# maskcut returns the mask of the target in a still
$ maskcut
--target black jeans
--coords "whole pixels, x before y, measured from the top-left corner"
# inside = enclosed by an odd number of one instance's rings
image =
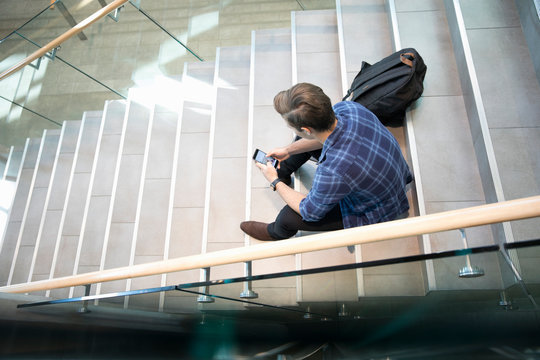
[[[311,151],[290,156],[289,158],[281,162],[278,169],[278,177],[282,179],[288,179],[291,175],[291,174],[297,170],[312,157],[319,159],[322,149]],[[297,136],[294,141],[301,139],[301,138]]]
[[[342,215],[339,204],[335,204],[337,205],[322,219],[316,222],[305,222],[300,215],[287,205],[281,210],[274,222],[268,225],[267,229],[270,235],[277,240],[286,239],[295,235],[299,230],[312,231],[326,231],[339,230],[343,229]]]

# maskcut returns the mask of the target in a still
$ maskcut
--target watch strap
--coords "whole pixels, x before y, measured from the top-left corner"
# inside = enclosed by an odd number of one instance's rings
[[[275,190],[276,192],[276,185],[280,182],[282,182],[282,180],[278,178],[274,180],[270,185],[274,192]]]

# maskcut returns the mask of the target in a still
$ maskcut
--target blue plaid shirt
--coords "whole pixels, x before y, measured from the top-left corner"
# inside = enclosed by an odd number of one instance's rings
[[[399,145],[394,137],[379,121],[374,114],[358,103],[351,101],[338,102],[333,108],[337,118],[337,125],[324,144],[315,175],[312,188],[300,204],[300,210],[303,220],[311,222],[321,220],[338,202],[342,212],[344,228],[348,228],[392,220],[410,208],[406,194],[406,184],[412,181],[412,176],[401,152]]]

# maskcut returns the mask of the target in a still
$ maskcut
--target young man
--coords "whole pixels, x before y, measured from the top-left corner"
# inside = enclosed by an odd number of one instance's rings
[[[393,136],[378,120],[375,115],[358,103],[350,101],[341,102],[332,107],[330,99],[319,87],[308,83],[300,83],[287,90],[278,93],[274,99],[274,108],[301,139],[285,147],[272,150],[266,154],[281,161],[278,171],[270,164],[255,164],[287,205],[282,209],[274,222],[269,224],[253,221],[241,222],[240,227],[245,233],[258,240],[278,240],[293,237],[298,230],[317,231],[329,231],[392,220],[408,210],[409,206],[405,186],[412,181],[412,176],[401,152],[399,145]],[[311,189],[307,195],[295,191],[289,187],[291,174],[313,155],[317,155],[319,162]]]

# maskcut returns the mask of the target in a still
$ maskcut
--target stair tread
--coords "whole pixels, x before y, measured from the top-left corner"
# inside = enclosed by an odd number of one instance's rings
[[[350,86],[354,78],[361,68],[363,61],[373,64],[392,53],[390,27],[388,21],[388,17],[384,2],[379,0],[366,2],[360,2],[353,0],[340,0],[341,4],[341,8],[343,32],[343,46],[345,54],[345,62],[347,77],[347,82],[346,87]]]
[[[531,55],[534,50],[528,48],[526,24],[522,28],[518,7],[524,7],[525,11],[534,7],[512,2],[505,2],[495,7],[483,2],[462,4],[461,8],[469,44],[488,125],[501,183],[502,189],[505,199],[514,199],[538,194],[537,182],[540,166],[537,160],[540,149],[539,139],[540,135],[540,104],[537,100],[540,96],[540,86]],[[512,233],[515,240],[523,240],[535,238],[535,234],[540,225],[540,218],[512,223]],[[492,189],[487,198],[497,198]],[[475,128],[474,136],[478,136],[479,129]]]
[[[18,243],[19,249],[17,249],[18,255],[14,260],[15,264],[12,268],[11,279],[12,284],[28,282],[30,267],[31,269],[34,250],[39,231],[40,224],[45,211],[46,202],[51,175],[60,137],[59,131],[44,131],[39,157],[37,161],[30,197],[20,230]]]
[[[102,119],[102,112],[98,111],[93,111],[84,113],[73,168],[70,179],[71,185],[67,193],[59,232],[56,241],[55,253],[51,270],[52,277],[56,278],[59,277],[72,275],[74,272],[74,267],[80,236],[81,227],[83,220],[84,210],[90,179],[95,150],[98,138],[99,130]],[[58,289],[51,291],[52,296],[61,298],[68,297],[68,289]]]
[[[309,82],[321,87],[334,103],[338,102],[343,96],[341,81],[339,53],[339,43],[337,27],[337,18],[335,10],[322,10],[313,12],[295,12],[295,28],[294,30],[296,53],[297,82]]]
[[[9,161],[5,164],[4,173],[4,179],[13,182],[17,180],[17,176],[19,171],[24,150],[23,147],[16,146],[18,147],[12,147],[12,148],[9,154],[9,158],[6,160]]]
[[[205,191],[210,134],[210,127],[213,108],[212,88],[214,80],[215,62],[187,63],[182,82],[186,88],[186,100],[182,109],[181,120],[181,132],[178,147],[177,167],[175,177],[174,199],[171,217],[171,232],[167,258],[177,258],[201,253],[204,217]],[[199,280],[199,270],[166,274],[166,284],[177,284],[194,282]],[[166,294],[165,307],[173,300],[168,300],[169,295],[173,297],[182,295],[177,292]],[[192,96],[197,91],[201,92]]]
[[[209,194],[211,201],[208,211],[207,248],[213,243],[221,243],[230,244],[226,247],[238,247],[244,245],[243,234],[239,228],[239,224],[245,216],[245,186],[247,143],[247,131],[250,66],[250,49],[247,45],[240,47],[226,47],[220,48],[216,89],[216,98],[214,144],[212,156],[212,168]],[[217,271],[211,275],[219,277],[221,271]],[[222,247],[217,244],[213,246]]]
[[[148,156],[143,192],[141,200],[136,243],[135,256],[159,256],[162,260],[165,253],[165,241],[167,232],[170,194],[177,126],[179,126],[178,113],[161,107],[155,107],[147,158]]]
[[[280,91],[288,89],[292,85],[291,38],[291,29],[274,29],[254,32],[254,65],[252,84],[253,88],[252,147],[249,152],[249,156],[258,148],[264,151],[290,143],[293,138],[293,134],[281,117],[273,108],[273,98]],[[284,204],[280,197],[269,189],[267,182],[254,165],[250,163],[251,169],[249,173],[251,185],[250,194],[250,220],[272,223]],[[267,303],[274,305],[294,305],[296,297],[296,281],[293,277],[285,279],[258,281],[253,284],[253,289]],[[253,274],[262,274],[280,271],[292,271],[296,270],[295,255],[254,261],[252,265]],[[253,245],[261,243],[258,239],[249,238],[249,244]]]
[[[122,128],[126,109],[126,101],[111,101],[106,104],[98,147],[96,149],[96,157],[90,187],[89,195],[85,209],[85,218],[81,233],[80,255],[76,265],[78,274],[98,270],[101,263],[102,254],[113,190],[114,176],[116,168]]]
[[[1,285],[6,285],[15,253],[25,207],[29,196],[29,192],[41,141],[41,138],[32,138],[27,140],[22,160],[22,166],[19,173],[16,190],[5,230],[3,243],[0,255],[0,267]]]
[[[120,145],[118,163],[116,167],[116,171],[110,209],[111,213],[104,244],[104,260],[102,257],[100,269],[108,269],[129,266],[131,262],[135,244],[134,240],[139,198],[142,187],[147,136],[149,129],[152,109],[137,98],[137,92],[133,91],[130,95],[126,109],[127,113]],[[126,291],[127,281],[121,280],[102,284],[96,291],[100,293],[107,293],[121,291]]]

